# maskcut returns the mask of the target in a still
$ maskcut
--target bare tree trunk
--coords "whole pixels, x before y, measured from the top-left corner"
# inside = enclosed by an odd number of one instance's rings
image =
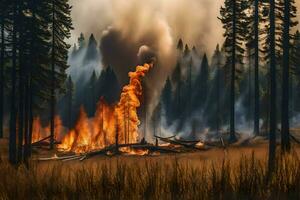
[[[231,142],[235,142],[237,139],[236,140],[235,129],[235,80],[236,62],[236,19],[236,2],[237,1],[233,0],[233,11],[232,24],[233,28],[232,39],[232,46],[231,65],[231,81],[230,100],[230,140]]]
[[[17,58],[17,8],[18,0],[14,0],[13,7],[13,22],[12,43],[12,63],[11,78],[12,84],[11,88],[10,111],[10,126],[9,147],[9,159],[12,164],[16,164],[17,160],[16,159],[16,111],[17,113],[16,106],[16,78]]]
[[[53,149],[54,147],[54,140],[55,126],[54,122],[55,114],[55,76],[55,39],[54,32],[55,14],[55,5],[53,0],[52,2],[52,30],[52,62],[51,71],[52,75],[51,86],[51,95],[50,116],[50,136],[51,134],[50,143],[50,149]]]
[[[275,0],[270,0],[270,34],[269,32],[270,40],[270,118],[269,149],[269,159],[268,164],[269,173],[270,175],[273,171],[275,166],[276,148],[276,140],[277,122],[276,95],[276,64],[275,43]]]
[[[3,112],[4,94],[4,81],[5,83],[4,76],[4,59],[5,45],[5,41],[4,37],[5,37],[4,33],[5,25],[5,16],[4,14],[5,10],[3,7],[0,9],[3,9],[1,15],[2,13],[1,20],[1,45],[0,62],[0,138],[3,138]]]
[[[260,135],[259,124],[260,116],[259,97],[260,99],[259,88],[259,0],[255,0],[255,23],[254,21],[255,30],[255,70],[254,74],[255,78],[255,83],[254,87],[255,95],[254,93],[255,98],[254,107],[254,134],[256,135]]]
[[[281,118],[281,148],[283,152],[290,152],[290,143],[289,122],[289,67],[290,61],[289,63],[290,39],[289,31],[290,29],[290,4],[289,0],[285,0],[284,3],[284,20],[283,41],[283,59],[282,74],[283,78],[282,83],[282,97]]]

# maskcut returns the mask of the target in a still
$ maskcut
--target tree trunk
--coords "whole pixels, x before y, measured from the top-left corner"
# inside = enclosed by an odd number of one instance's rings
[[[275,0],[270,0],[270,34],[269,32],[270,40],[270,118],[269,149],[269,159],[268,164],[269,173],[270,175],[273,171],[275,166],[276,146],[276,139],[277,123],[277,119],[276,98],[276,64],[275,43]]]
[[[16,164],[16,111],[16,104],[15,106],[16,98],[16,78],[17,58],[17,10],[17,6],[18,0],[14,0],[13,5],[13,22],[12,43],[12,63],[11,78],[12,84],[11,88],[10,113],[10,126],[9,147],[9,159],[12,164]]]
[[[32,152],[31,153],[32,141],[33,124],[33,91],[32,91],[33,89],[31,84],[31,80],[29,80],[29,92],[30,90],[29,97],[29,103],[28,101],[29,109],[28,107],[29,113],[29,125],[28,129],[29,127],[28,140],[29,144],[28,145],[28,157],[30,157]]]
[[[21,45],[21,47],[19,51],[19,92],[19,100],[18,115],[18,119],[17,124],[18,122],[18,129],[17,127],[18,133],[18,140],[17,150],[18,148],[17,155],[17,160],[18,162],[22,162],[23,160],[23,139],[24,133],[23,135],[24,127],[24,68],[21,66],[24,66],[24,62],[23,64],[24,59],[24,55],[22,53],[22,49],[25,47]],[[23,40],[23,36],[19,36],[21,37],[20,40]],[[20,34],[21,35],[24,33]]]
[[[289,59],[290,43],[289,45],[290,39],[289,31],[290,29],[290,4],[289,0],[285,0],[284,3],[284,20],[283,41],[283,59],[282,74],[283,78],[282,83],[282,92],[281,123],[281,148],[283,152],[290,152],[290,144],[289,123],[289,63]]]
[[[1,45],[0,62],[0,138],[3,138],[3,112],[4,94],[4,58],[5,46],[4,33],[5,17],[3,13],[5,12],[4,7],[2,11],[1,22]]]
[[[55,41],[54,43],[55,38],[54,34],[55,16],[55,5],[53,0],[52,2],[52,30],[52,62],[51,71],[52,75],[51,88],[51,94],[50,117],[50,136],[51,134],[50,143],[50,149],[53,149],[54,147],[54,135],[55,129],[54,131],[55,126],[54,122],[55,114],[55,76]]]
[[[255,98],[254,107],[254,133],[256,136],[260,135],[259,124],[260,117],[259,98],[260,98],[259,91],[259,1],[257,0],[255,0],[255,25],[254,23],[255,29],[255,70],[254,74],[255,78],[255,83],[254,87],[255,95],[254,93]]]
[[[230,101],[230,142],[234,142],[238,139],[236,139],[235,130],[235,84],[236,58],[236,0],[233,0],[233,11],[232,24],[233,28],[232,39],[232,46],[231,65],[231,82]]]

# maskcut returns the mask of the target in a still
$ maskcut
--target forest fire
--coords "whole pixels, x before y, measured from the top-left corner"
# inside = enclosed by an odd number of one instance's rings
[[[145,64],[142,66],[137,66],[135,72],[129,72],[130,81],[128,85],[124,86],[121,95],[119,102],[115,106],[110,106],[101,99],[98,104],[95,117],[91,119],[88,119],[87,114],[81,106],[79,117],[75,126],[62,140],[62,141],[58,148],[64,151],[72,151],[78,153],[84,153],[99,149],[102,149],[110,145],[118,143],[121,144],[125,144],[136,143],[138,140],[138,126],[140,123],[137,113],[137,108],[140,107],[140,98],[142,94],[142,89],[141,79],[153,66],[153,64]],[[136,154],[143,155],[148,152],[141,150],[137,151],[126,148],[121,148],[119,150],[129,154]]]
[[[36,117],[33,119],[32,128],[32,137],[31,142],[34,143],[35,143],[42,140],[47,137],[50,131],[50,124],[49,124],[45,127],[43,127],[40,117]],[[63,127],[61,118],[57,115],[54,120],[55,131],[54,135],[56,140],[60,139],[61,134]]]

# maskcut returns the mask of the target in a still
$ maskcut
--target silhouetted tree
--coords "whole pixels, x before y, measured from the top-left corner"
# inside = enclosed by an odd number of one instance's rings
[[[82,33],[81,33],[79,38],[78,39],[78,52],[81,52],[85,46],[86,45],[85,40],[84,34]]]
[[[55,91],[60,88],[61,88],[66,78],[65,71],[68,67],[67,62],[68,50],[71,46],[65,42],[65,39],[70,37],[70,32],[72,29],[71,11],[71,7],[68,0],[51,0],[51,28],[52,34],[51,57],[51,72],[52,76],[51,87],[51,106],[50,110],[51,114],[50,119],[50,133],[51,137],[50,142],[50,148],[53,149],[54,147],[54,134],[55,132],[54,127],[55,127],[54,123],[56,102]]]
[[[293,20],[296,16],[296,9],[294,0],[281,0],[280,5],[282,4],[283,9],[281,17],[283,22],[282,41],[283,54],[282,77],[282,94],[281,117],[281,148],[283,152],[290,152],[290,145],[289,122],[289,91],[290,85],[289,81],[290,77],[290,53],[291,47],[290,49],[291,36],[290,38],[291,32],[291,28],[297,25],[297,21]]]
[[[84,64],[87,64],[92,61],[96,61],[99,60],[99,54],[97,46],[97,42],[93,34],[92,33],[89,39],[86,53],[84,59]]]
[[[195,83],[195,95],[193,98],[194,102],[194,106],[197,108],[203,108],[203,106],[206,101],[208,94],[209,68],[208,60],[206,55],[205,53],[202,59],[200,70],[196,78]]]
[[[247,29],[247,38],[246,45],[248,49],[249,53],[249,73],[252,66],[250,64],[254,56],[254,132],[255,136],[260,134],[259,130],[260,110],[260,98],[259,89],[260,91],[259,84],[259,62],[260,56],[259,58],[260,52],[259,44],[261,33],[260,27],[260,23],[262,16],[261,9],[262,11],[262,2],[259,1],[261,0],[250,0],[252,1],[248,1],[248,9],[247,24],[248,22]]]
[[[72,119],[73,103],[74,86],[74,85],[72,81],[72,80],[71,76],[69,76],[66,83],[66,98],[67,114],[67,126],[70,130],[72,128],[73,118]]]
[[[182,53],[183,49],[183,42],[181,38],[180,38],[177,44],[177,49],[181,51]]]
[[[161,97],[162,107],[164,108],[166,115],[166,119],[167,125],[171,125],[172,113],[172,86],[170,78],[168,77],[166,81],[165,85],[162,91]]]
[[[12,23],[12,46],[11,44],[12,52],[12,56],[11,61],[12,59],[11,74],[11,87],[10,108],[10,128],[9,133],[10,131],[9,140],[9,159],[12,164],[16,164],[17,162],[16,151],[17,151],[16,146],[17,133],[16,132],[16,121],[17,123],[16,117],[17,113],[16,104],[16,93],[17,61],[17,47],[18,43],[17,38],[18,31],[17,30],[18,24],[17,19],[18,21],[18,12],[19,0],[13,0],[11,3]]]
[[[269,61],[270,69],[270,112],[269,117],[270,115],[269,142],[269,156],[268,165],[269,175],[273,172],[275,165],[276,143],[277,120],[276,97],[276,64],[276,55],[275,26],[276,22],[275,13],[275,0],[270,0],[269,2],[270,6],[269,17],[269,36],[268,40],[269,44],[269,52],[270,63]]]
[[[225,44],[224,44],[227,55],[227,64],[230,65],[231,70],[230,77],[230,141],[236,141],[235,128],[235,97],[236,81],[238,78],[237,74],[239,69],[236,66],[236,64],[242,64],[242,62],[244,51],[243,46],[242,46],[245,34],[246,34],[244,29],[245,25],[245,1],[241,0],[225,0],[224,7],[221,7],[220,15],[221,14],[220,19],[223,25],[225,31],[224,35],[225,39]]]

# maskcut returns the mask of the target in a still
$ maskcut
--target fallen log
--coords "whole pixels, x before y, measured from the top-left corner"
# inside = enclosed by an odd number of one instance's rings
[[[133,149],[143,149],[151,151],[156,151],[170,153],[178,153],[178,151],[176,150],[165,148],[157,146],[151,145],[134,145],[130,147]]]
[[[85,156],[86,155],[77,155],[79,156],[75,156],[71,158],[61,160],[64,162],[75,160],[79,160]]]
[[[33,146],[34,146],[43,142],[51,138],[51,136],[48,136],[38,141],[31,144]]]
[[[191,141],[178,139],[174,138],[174,140],[181,143],[192,144],[196,144],[200,142],[204,142],[200,140]]]
[[[300,144],[300,142],[296,137],[291,134],[290,133],[290,138],[296,142],[296,143]]]
[[[201,148],[197,148],[195,145],[197,144],[188,144],[184,143],[174,140],[164,138],[160,138],[160,140],[165,141],[163,142],[171,143],[171,144],[184,146],[184,147],[193,149],[198,150],[202,150]]]
[[[155,135],[153,136],[159,139],[170,139],[175,137],[175,135],[168,137],[162,137]]]
[[[49,139],[50,135],[49,137],[43,139],[39,141],[35,142],[31,144],[33,146],[31,147],[36,147],[49,146],[50,144],[50,142],[45,140]],[[54,143],[55,145],[60,144],[62,143],[60,141],[56,141],[55,139]]]
[[[60,156],[62,157],[54,156],[46,158],[39,158],[36,160],[40,161],[44,161],[57,160],[61,160],[70,159],[76,157],[81,156],[83,155],[71,155],[67,156]]]
[[[85,156],[86,157],[82,160],[98,155],[103,155],[107,154],[107,152],[111,151],[115,151],[116,149],[116,145],[114,144],[109,146],[102,149],[86,153]],[[118,144],[118,148],[130,147],[136,145],[141,145],[141,143],[132,143],[130,144]]]

